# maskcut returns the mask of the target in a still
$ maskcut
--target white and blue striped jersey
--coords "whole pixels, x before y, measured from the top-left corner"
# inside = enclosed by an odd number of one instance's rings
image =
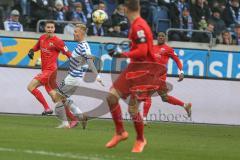
[[[85,41],[81,41],[83,42],[79,42],[77,46],[72,53],[72,56],[70,57],[69,66],[69,72],[67,73],[73,77],[83,77],[83,74],[84,72],[82,67],[87,63],[88,55],[91,55],[91,50],[87,42]]]
[[[11,20],[8,20],[4,22],[4,29],[7,31],[23,31],[23,27],[21,23],[20,22],[16,22]]]

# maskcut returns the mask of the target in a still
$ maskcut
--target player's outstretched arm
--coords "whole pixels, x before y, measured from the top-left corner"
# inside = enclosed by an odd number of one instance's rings
[[[140,43],[137,48],[132,50],[128,52],[124,52],[121,50],[117,48],[116,50],[111,50],[107,53],[112,57],[117,58],[137,58],[146,57],[148,52],[148,48],[147,43]]]
[[[31,59],[33,59],[34,55],[34,52],[38,51],[40,48],[40,40],[38,40],[38,41],[34,46],[34,47],[30,49],[28,53],[28,57]],[[41,37],[40,36],[40,38],[41,38]]]
[[[126,57],[123,53],[122,49],[121,49],[118,45],[116,49],[109,50],[108,54],[112,57],[117,58],[126,58]]]
[[[70,58],[72,54],[69,50],[67,46],[65,44],[63,40],[59,39],[55,44],[58,49],[62,52],[62,54],[66,55],[69,59]]]
[[[94,64],[93,57],[90,55],[86,55],[86,61],[88,65],[92,72],[96,74],[97,76],[96,80],[103,86],[104,86],[103,82]]]
[[[173,60],[174,60],[177,65],[179,70],[180,70],[178,82],[181,82],[184,78],[183,66],[178,56],[174,51],[175,50],[171,49],[170,55]]]
[[[123,53],[123,55],[124,55],[128,58],[143,58],[147,57],[148,49],[148,47],[147,43],[139,43],[137,46],[137,48],[132,50],[128,52]]]
[[[38,40],[38,41],[34,46],[32,49],[33,49],[33,52],[35,52],[39,50],[40,50],[40,40]],[[41,38],[41,37],[40,36],[40,38]]]

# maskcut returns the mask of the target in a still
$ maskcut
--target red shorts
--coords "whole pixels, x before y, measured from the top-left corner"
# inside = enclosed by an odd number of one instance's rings
[[[134,63],[130,63],[127,67],[119,76],[115,81],[113,84],[113,86],[116,90],[120,92],[122,98],[126,98],[130,95],[131,91],[130,89],[133,87],[143,85],[158,85],[160,76],[166,73],[166,67],[163,65],[157,63],[151,62],[132,62]],[[144,72],[146,73],[139,76],[134,76],[131,78],[130,79],[129,75],[134,75],[134,73],[136,73],[135,75],[143,73]]]
[[[45,88],[48,93],[54,89],[58,88],[57,87],[56,80],[57,74],[57,70],[52,71],[50,70],[45,70],[43,71],[33,78],[39,81]]]
[[[167,75],[168,74],[165,74],[161,76],[160,77],[161,80],[166,81]]]

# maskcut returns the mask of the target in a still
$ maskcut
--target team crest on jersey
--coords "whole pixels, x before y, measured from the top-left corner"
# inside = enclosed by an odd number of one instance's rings
[[[141,30],[137,32],[138,39],[139,38],[145,38],[145,34],[143,30]]]
[[[138,43],[142,43],[146,42],[146,38],[145,34],[143,30],[141,30],[137,32],[138,40],[137,39]]]
[[[161,48],[160,50],[160,54],[164,54],[166,51],[166,49],[165,48]]]
[[[165,48],[161,48],[161,50],[160,48],[161,52],[165,51]]]

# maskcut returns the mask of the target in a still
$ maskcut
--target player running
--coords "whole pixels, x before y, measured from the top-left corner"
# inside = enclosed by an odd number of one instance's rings
[[[73,102],[70,98],[71,94],[72,96],[80,84],[81,86],[82,79],[84,72],[82,67],[86,64],[87,64],[94,74],[97,75],[96,80],[102,85],[104,84],[103,83],[94,64],[93,60],[93,56],[91,55],[91,51],[87,41],[85,40],[86,30],[87,30],[86,25],[82,24],[77,24],[74,30],[74,40],[78,42],[77,46],[72,53],[72,54],[69,60],[69,69],[68,74],[58,89],[58,93],[56,95],[55,99],[57,99],[57,104],[55,108],[56,110],[56,114],[62,121],[61,125],[60,125],[56,128],[71,128],[75,127],[78,123],[78,119],[74,118],[77,117],[82,121],[82,126],[85,130],[87,118],[80,109]],[[66,108],[69,108],[73,113],[75,117],[70,118],[76,120],[72,120],[69,125],[69,123],[67,119],[66,112]]]
[[[157,40],[158,40],[158,44],[154,46],[154,52],[158,62],[159,63],[167,66],[169,59],[170,58],[174,60],[177,65],[179,70],[180,70],[179,78],[179,82],[183,80],[184,79],[184,75],[183,68],[182,64],[180,60],[174,51],[172,47],[168,46],[165,42],[166,37],[165,33],[161,32],[159,32]],[[177,105],[178,105],[184,108],[186,111],[189,117],[191,116],[191,108],[192,104],[190,103],[185,103],[178,99],[172,96],[168,95],[168,91],[167,84],[165,83],[160,83],[162,84],[157,92],[158,92],[159,96],[161,96],[163,102],[166,102],[170,104]],[[147,115],[151,106],[151,97],[148,97],[144,102],[143,113],[143,117],[145,125],[147,122]],[[167,75],[165,74],[166,75],[161,76],[161,80],[163,80],[163,82],[166,82]]]
[[[128,133],[123,126],[121,109],[119,103],[119,98],[127,98],[130,94],[130,89],[134,84],[129,83],[127,79],[127,75],[133,71],[133,68],[141,69],[150,71],[150,74],[144,77],[145,78],[141,84],[147,83],[150,84],[154,79],[154,75],[158,72],[150,67],[152,65],[144,65],[143,63],[148,64],[145,62],[154,63],[158,65],[160,64],[155,63],[155,58],[152,52],[153,40],[152,33],[150,28],[144,19],[140,17],[140,7],[139,0],[126,0],[125,3],[126,13],[129,20],[131,24],[131,28],[129,34],[129,38],[132,42],[130,51],[123,53],[119,50],[114,51],[109,53],[109,55],[114,57],[121,58],[130,58],[131,62],[123,72],[119,75],[118,79],[114,82],[112,87],[107,98],[107,100],[114,123],[116,129],[115,134],[112,138],[106,145],[107,148],[111,148],[116,146],[119,142],[128,139]],[[131,96],[130,99],[128,109],[134,124],[135,130],[137,134],[136,141],[132,149],[132,152],[142,152],[147,142],[144,136],[144,127],[142,118],[138,110],[138,102],[135,97]]]
[[[41,55],[42,67],[42,72],[33,78],[31,82],[29,84],[27,88],[29,92],[33,94],[39,102],[43,105],[44,109],[42,113],[42,115],[52,114],[54,112],[53,111],[49,106],[42,94],[37,88],[41,86],[44,86],[47,92],[51,97],[54,103],[55,102],[57,101],[53,98],[56,93],[56,86],[57,64],[57,59],[60,52],[64,53],[69,58],[71,54],[68,50],[63,41],[54,34],[55,30],[55,22],[53,21],[46,21],[45,24],[45,34],[41,36],[35,46],[29,51],[28,55],[31,60],[34,56],[34,52],[40,50]]]

